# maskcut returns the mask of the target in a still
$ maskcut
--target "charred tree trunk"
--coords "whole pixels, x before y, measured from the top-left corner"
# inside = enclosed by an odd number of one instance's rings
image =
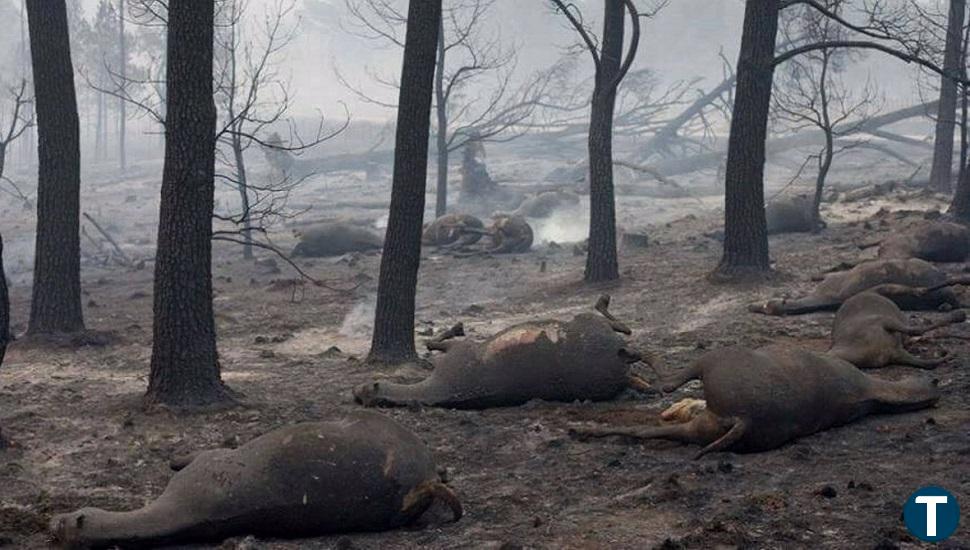
[[[221,380],[212,303],[211,248],[215,160],[216,112],[213,95],[213,41],[214,3],[194,0],[169,0],[167,55],[167,94],[166,137],[154,286],[154,336],[149,384],[145,402],[184,408],[205,407],[231,401],[231,393]]]
[[[431,104],[442,7],[442,0],[409,1],[405,47],[398,107],[392,195],[381,266],[373,338],[369,357],[370,361],[395,363],[414,359],[416,355],[414,336],[415,299],[426,188]]]
[[[829,108],[830,102],[827,78],[831,60],[829,50],[822,50],[821,71],[819,81],[819,102],[822,130],[825,135],[825,146],[820,158],[812,209],[813,229],[817,230],[822,227],[820,208],[827,176],[832,166],[835,153],[834,143],[835,143],[833,127]]]
[[[966,0],[950,0],[947,33],[944,56],[944,71],[946,75],[941,78],[939,108],[937,113],[933,159],[929,183],[931,189],[941,192],[950,192],[951,186],[957,94],[957,80],[960,74],[960,56],[966,5]]]
[[[447,135],[448,130],[447,99],[444,88],[445,50],[443,20],[439,25],[439,31],[437,53],[437,65],[435,77],[435,105],[437,124],[436,146],[437,150],[437,176],[436,199],[436,217],[441,217],[447,213],[447,192],[449,160],[449,155]]]
[[[104,94],[100,92],[96,91],[96,101],[97,105],[96,118],[96,127],[95,131],[96,135],[95,146],[95,157],[99,162],[103,157],[103,149],[104,145],[103,132],[104,108]]]
[[[960,61],[960,77],[962,82],[958,84],[958,91],[960,98],[960,154],[958,175],[957,182],[962,181],[967,170],[968,156],[968,147],[970,147],[970,134],[968,134],[968,111],[970,111],[970,98],[968,98],[968,89],[966,85],[967,73],[968,49],[970,46],[970,25],[964,31],[964,33],[961,44]]]
[[[617,88],[615,80],[619,76],[623,53],[625,7],[623,0],[606,0],[604,12],[603,40],[592,101],[588,143],[590,191],[590,222],[588,252],[584,277],[587,282],[611,281],[619,279],[616,238],[615,199],[614,193],[612,148],[614,111]]]
[[[964,170],[963,177],[959,180],[948,211],[950,215],[965,223],[970,223],[970,166]]]
[[[127,47],[125,33],[125,20],[124,16],[125,6],[125,0],[119,0],[119,69],[121,86],[124,87],[127,80]],[[123,173],[126,169],[127,164],[126,153],[126,101],[121,97],[119,97],[118,110],[119,108],[119,158],[120,168]]]
[[[0,235],[0,366],[2,366],[7,346],[10,341],[9,303],[9,299],[3,262],[3,242],[2,235]]]
[[[79,122],[71,57],[66,5],[64,0],[27,0],[27,7],[38,133],[38,156],[37,227],[32,301],[28,333],[78,332],[84,329],[81,301],[79,220],[80,212],[80,169]]]
[[[253,229],[252,224],[250,198],[248,192],[248,175],[244,155],[243,145],[239,133],[234,133],[232,137],[232,146],[236,171],[236,175],[237,187],[240,194],[242,216],[243,246],[243,257],[248,260],[253,259],[253,254],[252,233]]]
[[[746,4],[741,47],[737,69],[737,86],[729,139],[725,183],[725,236],[723,257],[713,276],[717,279],[727,279],[767,273],[770,269],[764,200],[764,168],[768,117],[770,107],[774,66],[774,56],[780,4],[777,0],[748,0]]]

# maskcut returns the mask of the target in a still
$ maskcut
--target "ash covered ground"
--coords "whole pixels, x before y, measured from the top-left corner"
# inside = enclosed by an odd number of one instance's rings
[[[385,533],[344,535],[298,541],[230,540],[224,548],[920,548],[899,519],[904,499],[918,487],[938,483],[970,504],[970,329],[963,323],[918,340],[910,349],[926,355],[948,349],[954,357],[934,371],[944,394],[936,408],[894,416],[875,416],[760,454],[717,453],[694,462],[692,448],[669,442],[635,442],[615,438],[588,442],[571,438],[566,427],[573,421],[602,420],[620,424],[654,423],[659,412],[682,397],[701,396],[698,382],[670,395],[627,393],[611,403],[533,403],[520,407],[473,411],[409,408],[384,411],[426,440],[465,506],[466,517],[451,525],[444,510],[435,510],[413,528]],[[297,260],[301,267],[333,288],[304,285],[282,261],[243,262],[238,246],[217,242],[214,261],[215,305],[224,380],[245,396],[242,408],[187,416],[141,410],[151,347],[151,271],[160,165],[136,165],[124,180],[86,173],[82,208],[100,221],[134,260],[147,260],[140,270],[104,261],[104,244],[97,235],[84,243],[83,280],[87,326],[114,336],[88,346],[14,343],[0,372],[0,427],[14,446],[0,453],[0,545],[44,548],[48,516],[89,505],[116,510],[137,508],[159,495],[171,475],[166,464],[174,454],[220,446],[235,446],[278,427],[356,409],[349,390],[372,379],[418,380],[428,374],[421,365],[381,370],[365,364],[380,255]],[[736,343],[753,346],[774,342],[825,350],[833,316],[829,313],[777,318],[748,314],[746,304],[781,295],[802,295],[814,286],[810,276],[828,267],[875,255],[856,246],[902,228],[945,206],[943,197],[902,190],[873,198],[824,204],[828,227],[820,233],[771,237],[772,253],[779,275],[758,287],[713,285],[705,277],[719,260],[720,197],[710,192],[661,199],[656,193],[618,196],[620,226],[649,235],[649,247],[621,249],[622,282],[609,288],[580,285],[584,258],[569,244],[586,236],[582,208],[537,225],[537,245],[527,254],[458,258],[426,249],[418,282],[418,340],[462,320],[470,336],[484,338],[511,324],[537,318],[565,318],[589,309],[603,291],[613,295],[612,312],[634,328],[633,344],[659,359],[658,371],[682,367],[708,350]],[[386,219],[387,181],[368,182],[359,173],[319,177],[291,197],[294,207],[313,206],[310,211],[270,235],[285,250],[295,242],[291,232],[309,222],[341,218],[380,228]],[[7,246],[15,332],[23,333],[28,315],[33,211],[7,204],[0,219]],[[863,159],[837,176],[834,188],[906,177],[909,170]],[[495,178],[520,184],[549,166],[495,161]],[[684,184],[687,189],[716,189],[716,174],[703,174]],[[943,546],[957,549],[970,545],[966,526]],[[910,374],[910,369],[890,367],[876,374],[892,378]]]

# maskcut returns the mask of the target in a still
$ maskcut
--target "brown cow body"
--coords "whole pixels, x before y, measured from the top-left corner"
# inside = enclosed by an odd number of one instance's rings
[[[125,548],[217,541],[239,535],[292,538],[321,535],[336,532],[385,530],[407,525],[422,515],[437,497],[448,503],[459,518],[462,508],[452,493],[442,485],[430,452],[420,439],[391,419],[372,412],[356,412],[334,421],[297,424],[267,433],[234,450],[223,449],[201,452],[173,477],[160,497],[140,510],[129,512],[112,512],[91,508],[56,516],[50,521],[53,541],[68,548],[106,547],[119,546]]]
[[[691,379],[702,379],[706,405],[690,421],[646,428],[577,428],[575,432],[586,436],[601,437],[617,435],[639,438],[659,438],[705,445],[696,457],[716,451],[757,452],[774,449],[798,438],[852,422],[869,414],[913,411],[932,406],[939,398],[939,392],[934,382],[916,378],[892,381],[872,377],[844,360],[829,355],[778,346],[770,346],[754,350],[742,347],[733,347],[709,352],[692,365],[663,384],[664,391],[672,391]]]
[[[828,353],[845,360],[860,368],[878,368],[893,364],[930,368],[940,364],[942,360],[921,359],[910,354],[904,347],[904,337],[920,335],[932,330],[963,321],[967,318],[963,310],[954,312],[938,322],[924,326],[911,325],[902,312],[892,301],[876,293],[864,292],[849,299],[839,308],[834,321],[832,333],[832,345]]]

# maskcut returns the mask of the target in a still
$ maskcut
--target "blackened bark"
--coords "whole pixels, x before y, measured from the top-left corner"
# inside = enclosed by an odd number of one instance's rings
[[[253,235],[252,218],[250,210],[252,208],[248,191],[248,175],[245,163],[245,159],[243,146],[241,138],[238,133],[234,133],[232,137],[232,146],[236,171],[237,188],[240,194],[242,212],[243,250],[243,257],[248,260],[253,258]]]
[[[585,281],[590,282],[612,281],[619,278],[616,241],[615,199],[614,195],[612,149],[614,108],[617,89],[616,81],[622,63],[625,8],[623,0],[606,0],[604,10],[603,40],[592,101],[588,143],[590,191],[590,222],[588,252],[585,270]]]
[[[398,108],[392,196],[381,265],[374,330],[369,361],[395,363],[415,359],[414,328],[415,299],[426,188],[431,105],[442,0],[409,1],[405,46]]]
[[[965,223],[970,223],[970,167],[964,170],[963,175],[959,180],[948,211],[950,215]]]
[[[168,12],[166,138],[154,287],[154,335],[147,403],[191,408],[215,405],[231,400],[231,393],[221,380],[217,352],[212,300],[211,247],[214,181],[216,111],[213,96],[213,41],[214,3],[195,0],[170,0]]]
[[[818,86],[822,130],[825,135],[825,147],[820,160],[812,209],[813,232],[819,230],[823,224],[820,213],[820,207],[827,177],[832,166],[835,153],[834,144],[834,135],[829,108],[830,102],[827,79],[831,61],[829,50],[822,50],[821,71]]]
[[[96,132],[95,151],[95,158],[100,161],[104,156],[104,128],[103,124],[105,115],[104,102],[104,94],[101,92],[96,92],[97,96]]]
[[[774,70],[774,55],[778,24],[780,2],[776,0],[747,0],[741,46],[737,70],[737,85],[729,140],[725,187],[725,236],[723,257],[713,276],[719,279],[731,279],[745,275],[767,273],[770,269],[764,200],[764,180],[765,144]]]
[[[944,56],[944,70],[945,76],[941,77],[940,98],[936,122],[934,152],[929,184],[931,189],[941,192],[950,192],[951,187],[957,95],[957,79],[960,75],[962,37],[966,6],[966,0],[950,0],[947,35]]]
[[[2,366],[7,346],[10,341],[9,316],[9,300],[3,261],[3,242],[2,235],[0,235],[0,366]]]
[[[436,138],[437,158],[436,213],[436,217],[444,216],[447,212],[447,186],[448,180],[449,154],[447,137],[448,127],[447,104],[444,81],[445,57],[446,53],[444,39],[443,21],[439,25],[439,31],[437,53],[437,65],[435,79],[435,106],[437,122],[437,134]]]
[[[126,83],[127,75],[127,46],[125,34],[125,0],[119,0],[119,54],[120,80],[123,87]],[[126,151],[126,109],[127,103],[124,98],[119,97],[119,154],[120,168],[123,173],[126,169],[127,164]]]
[[[79,124],[71,58],[66,4],[64,0],[27,0],[27,8],[38,134],[38,159],[37,226],[32,299],[28,333],[78,332],[84,329],[81,301],[79,221],[80,211],[80,169]]]

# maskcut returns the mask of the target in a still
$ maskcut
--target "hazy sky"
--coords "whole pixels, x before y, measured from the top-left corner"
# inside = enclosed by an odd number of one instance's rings
[[[364,71],[365,66],[387,74],[397,73],[401,62],[401,52],[393,47],[381,47],[376,43],[350,35],[341,28],[341,18],[346,18],[344,0],[299,0],[298,12],[302,18],[300,36],[288,51],[285,72],[290,75],[295,93],[294,112],[309,114],[319,109],[327,113],[341,114],[338,101],[346,101],[355,118],[385,118],[391,115],[388,110],[361,102],[337,82],[334,75],[335,65],[352,82],[367,85],[370,81]],[[703,76],[707,79],[699,85],[708,87],[716,83],[721,76],[721,62],[717,55],[720,48],[732,63],[736,60],[740,37],[743,6],[742,0],[672,0],[655,19],[643,22],[643,33],[636,66],[652,68],[667,81]],[[519,46],[519,71],[523,76],[556,60],[566,46],[576,40],[576,34],[552,11],[547,0],[497,0],[487,24],[492,31]],[[883,91],[903,102],[917,97],[911,86],[913,72],[909,67],[880,55],[871,55],[853,77],[862,83],[871,73],[883,81]],[[584,0],[577,3],[583,7],[586,18],[595,29],[602,7],[602,0]],[[330,10],[330,17],[308,17],[305,2],[317,4],[315,13]],[[251,9],[258,12],[277,0],[251,0]],[[98,0],[81,0],[88,16],[94,12]],[[385,93],[383,97],[393,100],[395,95]]]

